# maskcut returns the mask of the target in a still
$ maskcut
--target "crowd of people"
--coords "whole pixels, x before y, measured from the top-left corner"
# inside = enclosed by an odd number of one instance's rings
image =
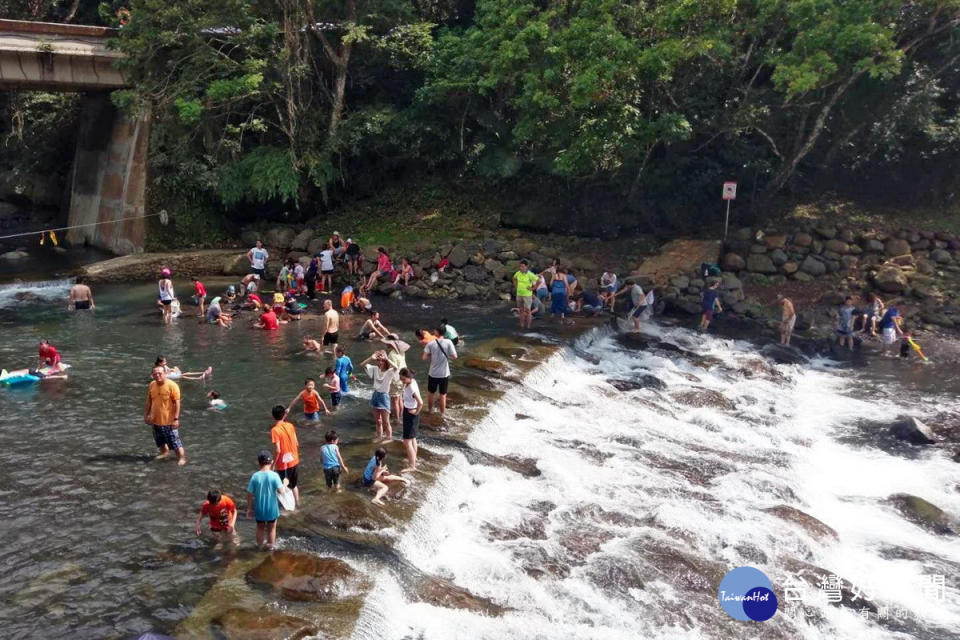
[[[294,509],[300,504],[300,456],[297,429],[288,417],[298,404],[305,422],[316,424],[322,417],[337,411],[355,379],[353,362],[343,347],[341,313],[362,313],[366,317],[354,340],[378,342],[378,348],[358,365],[370,380],[374,449],[358,481],[372,493],[372,502],[380,506],[390,490],[406,488],[417,469],[419,424],[422,411],[445,416],[452,360],[456,360],[464,339],[445,317],[434,329],[420,328],[414,332],[421,347],[421,360],[428,361],[427,394],[424,398],[407,358],[412,346],[384,324],[380,311],[374,310],[369,294],[381,281],[405,286],[416,274],[406,257],[395,267],[384,247],[377,248],[376,269],[364,277],[359,245],[335,232],[306,264],[289,259],[281,268],[268,301],[262,289],[269,253],[260,241],[246,253],[250,273],[207,303],[208,290],[197,277],[192,278],[193,300],[202,321],[228,329],[239,313],[249,310],[256,314],[250,326],[270,332],[301,318],[310,299],[333,292],[333,277],[339,268],[356,286],[347,284],[340,293],[339,311],[331,298],[323,299],[319,339],[308,336],[303,339],[304,350],[331,357],[320,382],[309,376],[288,404],[272,408],[271,448],[258,452],[257,467],[247,486],[247,516],[257,521],[257,545],[268,548],[274,544],[282,496],[290,491]],[[656,297],[653,290],[645,292],[635,276],[621,280],[610,268],[594,282],[582,282],[557,259],[539,273],[524,259],[512,278],[520,329],[529,329],[534,319],[550,314],[567,323],[569,314],[616,313],[618,299],[626,299],[625,317],[639,333],[642,316],[651,312]],[[182,372],[159,356],[151,373],[143,420],[152,427],[159,459],[175,454],[179,465],[187,463],[186,451],[179,434],[181,407],[180,387],[174,379],[207,379],[213,371]],[[837,310],[837,342],[852,349],[854,334],[879,335],[885,346],[895,345],[899,337],[919,350],[902,327],[901,309],[870,293],[859,308],[849,296]],[[195,527],[199,536],[203,518],[208,518],[210,532],[219,542],[236,541],[237,503],[218,489],[210,489],[199,513]],[[350,472],[340,451],[338,431],[331,429],[325,432],[320,461],[328,491],[343,491],[343,476]],[[175,293],[171,269],[162,268],[157,286],[157,301],[165,325],[183,312]],[[701,297],[700,331],[708,330],[715,314],[723,312],[720,277],[709,277]],[[781,344],[789,345],[798,315],[791,299],[779,294]],[[407,465],[398,473],[391,472],[386,463],[387,451],[383,444],[394,441],[394,426],[399,426]],[[71,309],[94,309],[93,291],[79,279],[71,289],[68,303]],[[40,343],[38,365],[53,374],[63,371],[58,351],[45,340]],[[217,390],[207,392],[208,408],[221,411],[228,406]],[[449,265],[440,262],[438,271]]]

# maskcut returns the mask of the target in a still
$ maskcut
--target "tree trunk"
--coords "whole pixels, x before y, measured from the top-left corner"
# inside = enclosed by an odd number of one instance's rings
[[[346,86],[348,65],[351,49],[351,44],[345,44],[341,53],[339,62],[335,65],[335,72],[334,83],[328,133],[332,139],[342,118],[345,107],[345,90]]]
[[[799,163],[808,155],[815,145],[823,131],[828,117],[839,100],[853,84],[865,72],[859,71],[854,73],[842,84],[837,88],[820,111],[809,133],[804,140],[781,164],[780,168],[766,188],[766,195],[771,196],[778,192],[793,176]]]

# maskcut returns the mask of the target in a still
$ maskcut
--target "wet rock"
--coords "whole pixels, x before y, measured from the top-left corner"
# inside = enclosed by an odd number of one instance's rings
[[[464,362],[464,366],[471,368],[498,375],[502,374],[506,370],[506,365],[499,361],[491,359],[471,358],[467,358]]]
[[[568,563],[555,557],[539,546],[529,544],[516,546],[513,550],[514,562],[528,575],[536,579],[540,579],[548,576],[560,579],[568,577],[571,569]]]
[[[28,258],[30,256],[27,252],[19,250],[15,250],[0,254],[0,258],[9,261],[17,261]]]
[[[342,493],[330,494],[322,500],[311,504],[309,511],[302,514],[305,523],[313,527],[329,527],[342,530],[349,529],[359,529],[367,531],[374,531],[383,527],[387,522],[384,513],[361,494],[346,491]]]
[[[668,387],[662,380],[652,375],[643,375],[628,380],[618,379],[607,380],[612,386],[621,391],[629,391],[648,388],[659,390],[664,390]]]
[[[612,458],[614,454],[601,451],[593,444],[577,440],[565,440],[562,439],[554,441],[559,445],[575,449],[583,453],[583,455],[601,465],[606,459]]]
[[[508,527],[502,527],[487,523],[483,525],[489,539],[493,540],[508,541],[524,538],[534,540],[544,540],[547,538],[546,531],[546,523],[544,518],[529,518],[523,520],[516,525]]]
[[[776,506],[761,510],[783,520],[797,524],[819,539],[828,538],[838,539],[837,532],[821,521],[798,509],[787,505],[776,505]]]
[[[893,265],[889,265],[883,267],[873,274],[872,280],[875,286],[882,291],[889,293],[901,293],[908,287],[908,280],[906,274],[898,267]]]
[[[473,373],[468,372],[458,371],[455,377],[456,384],[469,389],[488,391],[496,389],[496,384],[484,377]]]
[[[720,563],[702,558],[682,550],[670,547],[661,541],[648,539],[638,543],[653,576],[663,580],[678,590],[711,593],[716,599],[716,590],[726,572],[726,568]]]
[[[525,414],[519,413],[515,413],[515,419],[519,421],[520,420],[531,420],[534,419],[530,416]]]
[[[934,444],[937,440],[933,432],[925,423],[914,417],[907,416],[900,419],[890,427],[890,432],[899,439],[920,445],[930,444]]]
[[[476,449],[465,442],[456,438],[435,436],[426,436],[419,439],[425,446],[446,446],[460,451],[469,463],[507,468],[525,477],[536,477],[542,474],[534,459],[511,455],[499,456]]]
[[[911,254],[911,248],[910,244],[907,240],[898,238],[890,238],[884,245],[884,253],[889,257],[896,257]]]
[[[247,579],[256,584],[265,585],[279,591],[287,600],[326,602],[357,594],[362,581],[360,576],[344,562],[336,558],[318,556],[306,553],[282,551],[274,551],[260,564],[247,574]]]
[[[222,636],[231,640],[300,640],[316,635],[318,630],[307,621],[291,616],[267,610],[249,611],[242,609],[229,609],[213,621],[214,626],[219,627]]]
[[[761,350],[761,354],[779,364],[803,364],[808,361],[807,357],[802,354],[796,347],[772,343],[764,346]]]
[[[586,573],[590,580],[595,584],[605,593],[613,593],[623,596],[630,597],[630,590],[639,590],[644,588],[641,567],[630,559],[618,557],[601,557],[591,563]]]
[[[527,354],[527,350],[521,347],[497,347],[493,349],[495,353],[501,356],[512,359],[518,359],[523,357]]]
[[[21,302],[31,302],[39,300],[40,296],[33,292],[27,291],[21,291],[14,294],[14,299]]]
[[[415,599],[435,606],[456,609],[466,610],[491,616],[498,616],[504,614],[505,608],[488,599],[473,594],[447,580],[435,577],[425,577],[414,587],[413,594]]]
[[[683,404],[696,407],[712,407],[727,410],[732,410],[736,408],[734,402],[727,398],[721,393],[717,391],[709,389],[697,389],[672,394],[672,398]]]
[[[935,505],[921,498],[907,494],[893,494],[886,500],[905,518],[911,522],[933,533],[944,535],[955,535],[960,534],[960,523],[954,518]]]

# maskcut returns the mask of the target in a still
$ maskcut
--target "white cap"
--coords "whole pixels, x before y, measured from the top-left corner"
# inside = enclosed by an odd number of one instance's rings
[[[352,239],[351,238],[347,238],[346,242],[348,243],[352,243]]]
[[[340,236],[340,233],[338,231],[334,231],[333,234],[333,235],[338,236]]]

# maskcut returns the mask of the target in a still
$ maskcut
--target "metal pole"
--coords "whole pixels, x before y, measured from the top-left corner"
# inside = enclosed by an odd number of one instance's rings
[[[724,230],[723,238],[725,242],[727,237],[729,220],[730,208],[730,202],[729,198],[726,202],[726,212]]]

